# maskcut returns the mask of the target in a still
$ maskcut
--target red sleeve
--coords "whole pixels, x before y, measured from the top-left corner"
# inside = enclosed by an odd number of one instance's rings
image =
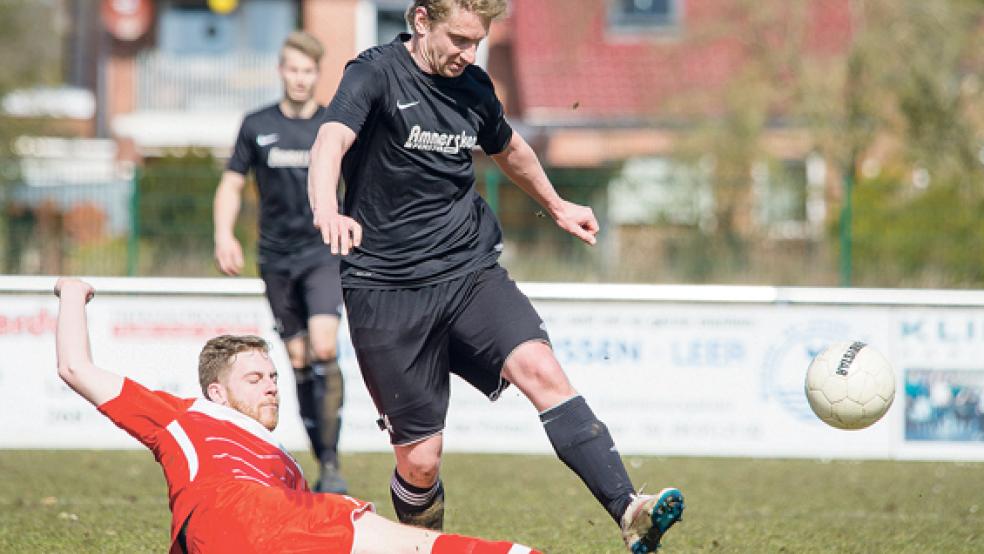
[[[157,442],[158,433],[192,405],[195,399],[182,399],[162,391],[152,391],[126,377],[121,391],[118,396],[97,407],[99,411],[147,447],[153,449]]]

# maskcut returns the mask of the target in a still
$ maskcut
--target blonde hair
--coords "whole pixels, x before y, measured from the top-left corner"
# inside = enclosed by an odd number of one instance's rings
[[[312,35],[304,31],[293,31],[286,39],[282,46],[280,54],[280,63],[284,63],[284,56],[283,51],[289,48],[300,52],[319,64],[324,54],[324,48],[320,41]]]
[[[263,338],[252,335],[222,335],[210,339],[203,348],[199,356],[199,381],[204,396],[208,399],[208,385],[219,381],[220,377],[224,375],[232,365],[235,355],[241,352],[257,350],[265,353],[269,353],[269,345]]]
[[[504,13],[507,8],[507,0],[414,0],[406,11],[405,18],[411,31],[414,27],[414,14],[417,7],[424,7],[430,20],[435,23],[443,21],[448,18],[454,6],[490,19],[494,19]]]

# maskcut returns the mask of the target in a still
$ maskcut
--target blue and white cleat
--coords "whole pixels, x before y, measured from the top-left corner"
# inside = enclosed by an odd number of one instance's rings
[[[677,488],[665,488],[656,495],[634,495],[621,520],[622,537],[629,551],[633,554],[643,554],[655,552],[660,546],[660,541],[668,529],[677,522],[682,520],[682,514],[684,507],[684,501],[682,493]]]

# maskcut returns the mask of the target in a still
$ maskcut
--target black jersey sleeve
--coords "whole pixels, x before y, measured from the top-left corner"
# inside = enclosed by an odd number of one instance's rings
[[[242,124],[231,156],[227,164],[227,169],[243,175],[247,174],[251,167],[255,166],[256,154],[255,143],[248,129],[248,120],[244,120]]]
[[[486,154],[493,155],[500,153],[506,148],[512,138],[513,130],[505,118],[503,106],[499,100],[493,95],[489,106],[487,109],[487,119],[483,123],[482,127],[479,131],[478,139],[478,143]]]
[[[327,109],[326,121],[336,121],[345,125],[358,135],[369,115],[374,105],[383,95],[382,89],[385,85],[385,80],[378,73],[373,63],[358,59],[349,63],[346,67],[341,81],[332,100]]]

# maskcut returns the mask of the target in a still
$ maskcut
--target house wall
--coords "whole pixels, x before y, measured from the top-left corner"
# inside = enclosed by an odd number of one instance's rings
[[[304,29],[320,39],[327,49],[321,65],[322,72],[315,98],[324,105],[330,101],[341,79],[345,63],[356,55],[356,20],[358,12],[358,0],[307,0],[302,3],[302,18]]]

